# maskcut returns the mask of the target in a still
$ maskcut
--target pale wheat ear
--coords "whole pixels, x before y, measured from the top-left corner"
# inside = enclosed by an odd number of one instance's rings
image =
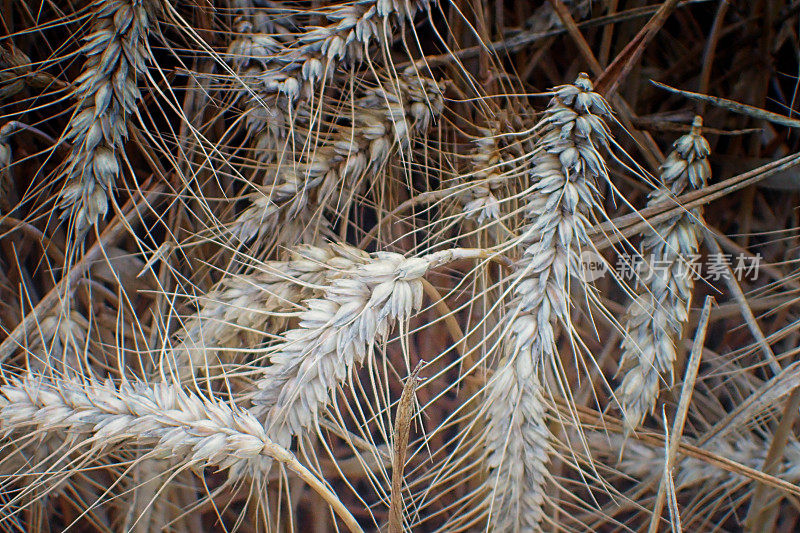
[[[273,443],[267,436],[264,427],[247,411],[217,400],[211,400],[187,393],[170,384],[121,383],[118,387],[109,380],[102,382],[92,379],[64,379],[54,382],[33,374],[27,374],[13,379],[0,388],[0,426],[6,432],[17,432],[26,428],[40,428],[47,432],[63,429],[74,437],[83,434],[89,447],[95,453],[128,441],[153,444],[147,457],[160,458],[183,456],[188,467],[201,470],[211,465],[227,471],[234,482],[244,476],[259,480],[268,474],[274,461],[293,471],[312,486],[328,502],[351,531],[362,532],[357,522],[333,493],[288,451]]]
[[[332,235],[318,230],[327,226],[328,213],[336,214],[347,210],[353,194],[368,188],[385,169],[392,155],[409,149],[413,139],[426,131],[441,112],[443,106],[440,87],[433,79],[420,79],[404,74],[394,83],[390,83],[358,93],[354,102],[353,126],[334,130],[329,138],[323,139],[314,151],[300,157],[296,164],[276,162],[269,165],[266,170],[270,184],[247,196],[252,204],[240,214],[231,226],[231,231],[245,242],[271,234],[280,229],[280,240],[291,243],[308,234],[308,240]],[[311,225],[318,220],[319,228]]]
[[[214,367],[230,361],[222,352],[250,351],[270,334],[276,334],[283,329],[289,317],[300,309],[303,300],[321,295],[326,285],[352,268],[369,260],[369,255],[347,244],[331,244],[320,247],[308,245],[295,248],[289,261],[273,261],[259,265],[259,272],[226,277],[200,300],[198,312],[185,320],[175,347],[168,351],[166,364],[182,382],[199,371],[210,376],[218,374]]]
[[[438,252],[422,257],[405,258],[401,255],[388,252],[378,252],[362,265],[356,265],[339,278],[332,280],[325,288],[323,297],[306,302],[307,310],[300,314],[299,327],[286,331],[270,354],[270,366],[264,368],[257,385],[260,390],[253,397],[253,412],[266,415],[266,425],[272,439],[287,447],[292,438],[317,426],[321,410],[330,400],[333,391],[348,379],[356,366],[372,359],[377,343],[386,340],[395,323],[403,324],[422,306],[423,278],[431,268],[459,259],[466,259],[486,256],[485,250],[456,250]]]
[[[543,390],[546,369],[554,369],[558,375],[561,367],[556,342],[558,325],[565,328],[569,337],[575,334],[572,327],[569,284],[571,279],[580,280],[580,251],[589,242],[587,231],[590,221],[601,208],[596,190],[596,180],[608,180],[604,159],[597,149],[608,146],[609,133],[603,117],[610,114],[610,107],[593,88],[588,76],[581,74],[573,85],[558,86],[541,122],[541,136],[534,149],[525,216],[530,221],[518,241],[523,255],[511,279],[515,298],[511,304],[504,332],[504,360],[486,390],[486,431],[489,474],[487,483],[490,523],[509,531],[539,528],[542,518],[550,435],[544,419]]]
[[[639,296],[629,307],[624,323],[625,331],[620,362],[622,381],[616,392],[623,412],[628,431],[636,430],[647,414],[652,412],[662,383],[673,384],[673,367],[683,329],[688,319],[694,279],[693,264],[699,250],[698,225],[702,223],[702,211],[697,209],[680,213],[665,222],[654,224],[651,231],[642,238],[642,252],[647,270],[640,274],[642,289]],[[710,146],[701,134],[702,119],[698,116],[694,121],[691,132],[677,140],[662,168],[661,177],[663,188],[650,193],[649,206],[673,202],[672,198],[689,190],[704,187],[710,178],[709,158]]]

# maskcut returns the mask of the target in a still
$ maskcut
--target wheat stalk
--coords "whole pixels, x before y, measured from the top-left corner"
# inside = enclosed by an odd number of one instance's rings
[[[87,58],[80,75],[74,82],[73,96],[79,102],[63,137],[72,143],[72,152],[64,170],[68,180],[60,194],[60,208],[67,210],[62,216],[70,216],[78,234],[93,225],[108,211],[108,201],[120,172],[118,155],[128,134],[128,117],[136,112],[137,102],[141,97],[137,84],[137,75],[145,71],[147,61],[151,59],[147,43],[150,20],[144,0],[98,0],[94,6],[92,31],[81,51]]]
[[[693,286],[691,259],[699,252],[697,226],[702,225],[700,208],[679,213],[668,220],[655,224],[642,241],[642,256],[648,258],[641,280],[644,290],[629,307],[624,324],[626,333],[622,343],[622,353],[620,364],[624,377],[616,392],[623,411],[628,431],[635,429],[654,408],[663,375],[668,375],[670,385],[673,381],[673,365],[676,358],[676,344],[687,321]],[[687,191],[705,186],[711,174],[707,158],[710,152],[709,144],[700,133],[702,122],[701,117],[696,117],[690,133],[678,139],[661,170],[661,180],[666,190],[657,189],[650,194],[648,207],[675,201],[674,197]]]
[[[513,278],[515,299],[505,333],[504,345],[505,357],[497,376],[488,383],[486,395],[486,436],[489,472],[487,483],[491,524],[502,524],[501,530],[516,531],[538,529],[543,512],[545,469],[549,454],[548,431],[544,418],[541,388],[546,367],[559,370],[555,324],[560,323],[573,335],[569,306],[569,279],[581,281],[580,251],[590,243],[587,233],[592,214],[602,210],[598,202],[595,180],[608,180],[604,159],[597,149],[607,146],[610,135],[602,117],[610,115],[608,104],[595,92],[588,77],[582,74],[573,84],[555,88],[553,98],[540,124],[542,135],[532,156],[533,164],[525,214],[530,222],[518,241],[524,251]]]

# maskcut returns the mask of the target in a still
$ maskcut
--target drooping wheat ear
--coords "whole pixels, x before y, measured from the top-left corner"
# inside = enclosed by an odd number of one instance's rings
[[[693,287],[691,260],[699,251],[697,228],[701,223],[702,210],[697,208],[682,212],[667,221],[654,224],[651,232],[644,236],[642,242],[642,254],[646,270],[640,279],[644,289],[634,302],[629,306],[624,325],[626,333],[621,345],[622,351],[620,367],[625,376],[617,391],[617,398],[621,405],[628,431],[635,429],[654,408],[661,382],[665,375],[669,375],[669,383],[673,383],[673,365],[676,358],[676,343],[687,320]],[[690,133],[678,139],[660,171],[664,188],[652,191],[647,206],[676,201],[673,198],[689,189],[704,187],[711,174],[708,159],[711,147],[701,134],[702,119],[696,116]]]
[[[322,298],[309,300],[306,304],[308,309],[301,314],[299,326],[284,333],[270,355],[270,366],[266,367],[257,385],[260,390],[253,396],[254,406],[251,411],[260,415],[265,414],[269,437],[287,447],[293,436],[317,423],[320,411],[329,400],[333,391],[346,380],[356,365],[371,357],[376,343],[386,339],[395,323],[407,321],[421,305],[423,290],[422,279],[431,268],[459,259],[481,257],[486,254],[483,250],[454,249],[414,258],[405,258],[397,253],[375,252],[370,261],[353,269],[328,285]]]
[[[245,476],[258,482],[264,482],[274,460],[286,466],[312,485],[325,500],[330,503],[352,531],[361,531],[356,522],[327,487],[296,460],[292,453],[269,440],[265,429],[252,414],[227,402],[198,396],[169,383],[148,384],[124,381],[118,386],[109,380],[101,382],[90,376],[52,381],[29,372],[21,377],[9,379],[6,385],[0,388],[0,427],[4,433],[37,431],[46,434],[63,431],[72,444],[87,444],[95,455],[126,442],[153,447],[146,457],[157,458],[182,458],[185,466],[200,471],[208,466],[228,470],[229,479],[236,481]]]
[[[99,0],[94,5],[92,32],[80,52],[88,57],[81,74],[74,82],[74,95],[78,103],[64,137],[73,143],[71,156],[66,163],[67,182],[60,194],[60,207],[66,210],[62,217],[70,216],[75,229],[80,232],[95,224],[108,210],[108,200],[120,171],[118,154],[128,134],[128,117],[136,111],[137,102],[141,97],[137,84],[137,74],[142,73],[150,56],[147,39],[150,22],[144,0]]]
[[[230,470],[231,478],[247,475],[261,478],[268,473],[273,457],[282,453],[267,437],[264,427],[245,410],[233,407],[229,403],[202,398],[167,383],[151,385],[124,382],[118,387],[109,380],[102,382],[85,376],[49,381],[41,376],[29,373],[19,378],[12,378],[0,390],[0,426],[7,432],[38,430],[45,434],[62,430],[71,438],[88,437],[87,443],[97,454],[125,441],[153,446],[151,457],[184,457],[188,466],[199,469],[210,465]]]
[[[238,66],[252,64],[241,81],[251,86],[252,90],[267,100],[267,108],[259,99],[248,98],[247,114],[257,119],[248,121],[248,131],[261,158],[269,159],[286,135],[286,127],[304,116],[303,107],[295,104],[314,99],[315,84],[331,79],[339,63],[357,63],[367,56],[370,44],[374,41],[386,47],[394,35],[395,28],[404,20],[412,21],[418,11],[428,9],[428,0],[401,2],[392,0],[370,0],[319,10],[331,23],[324,26],[310,26],[292,34],[292,41],[281,42],[273,37],[261,34],[243,35],[233,41],[229,50]],[[242,31],[252,30],[252,25],[242,24]]]
[[[285,312],[297,310],[303,300],[321,294],[320,287],[370,258],[367,253],[346,244],[330,244],[320,247],[302,245],[293,250],[289,261],[272,261],[261,264],[258,273],[226,276],[204,297],[200,310],[188,319],[179,335],[179,343],[170,354],[177,365],[179,377],[188,377],[199,367],[206,367],[217,360],[219,351],[255,346],[261,342],[266,334],[280,329],[285,322]]]
[[[534,142],[527,136],[502,134],[518,128],[519,116],[512,119],[501,114],[489,120],[494,125],[482,129],[482,136],[473,141],[477,144],[469,155],[466,172],[457,178],[457,182],[462,182],[458,196],[462,216],[474,220],[477,228],[487,232],[490,242],[504,242],[512,232],[508,227],[516,227],[519,199],[520,184],[524,182],[530,171],[530,154],[534,149]]]
[[[354,126],[339,129],[294,166],[290,163],[273,163],[268,170],[272,177],[273,183],[248,196],[253,204],[240,214],[232,225],[232,231],[244,241],[272,232],[281,224],[281,230],[287,240],[293,240],[309,230],[308,222],[313,215],[314,208],[330,203],[341,209],[341,202],[349,199],[352,192],[370,184],[362,178],[368,175],[378,176],[395,149],[407,149],[415,133],[425,132],[443,110],[442,88],[436,81],[406,73],[400,79],[380,87],[369,90],[355,102]]]
[[[526,531],[537,528],[542,515],[544,480],[542,474],[549,455],[548,430],[543,420],[544,407],[541,402],[544,371],[548,366],[558,372],[556,337],[556,324],[560,323],[572,336],[569,302],[570,279],[581,282],[580,252],[589,242],[587,231],[593,216],[601,211],[595,181],[608,179],[605,163],[599,149],[608,145],[610,134],[603,118],[611,113],[603,97],[594,92],[589,78],[582,74],[573,84],[555,88],[553,98],[540,123],[541,137],[532,156],[531,185],[528,192],[525,216],[530,222],[518,242],[524,249],[513,279],[515,299],[504,339],[505,360],[499,376],[487,385],[487,452],[489,456],[490,524],[505,524],[504,531]],[[516,384],[518,391],[511,393],[506,389]]]
[[[298,138],[300,128],[293,127],[300,124],[307,126],[308,113],[305,107],[299,106],[290,114],[289,107],[293,104],[274,82],[274,75],[263,78],[263,73],[268,70],[273,63],[274,57],[282,50],[285,43],[281,42],[281,37],[293,33],[288,29],[277,23],[270,17],[262,17],[260,26],[255,20],[256,16],[238,17],[235,24],[236,36],[230,43],[227,52],[227,58],[240,76],[236,81],[234,90],[245,102],[246,129],[257,159],[266,162],[272,162],[278,150],[283,147],[283,140],[287,135],[288,125],[292,125],[295,134],[291,139],[297,144],[302,145],[304,138]]]

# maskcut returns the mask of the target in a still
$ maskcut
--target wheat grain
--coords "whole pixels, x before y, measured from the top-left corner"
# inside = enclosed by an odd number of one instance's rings
[[[673,382],[673,364],[676,358],[676,343],[687,320],[693,287],[692,260],[698,252],[697,226],[702,223],[700,208],[679,213],[670,219],[653,225],[652,231],[644,236],[642,242],[642,253],[647,259],[641,279],[644,290],[630,306],[624,323],[626,334],[623,340],[620,364],[624,377],[616,392],[629,431],[639,426],[646,415],[653,410],[663,376],[669,375],[669,383]],[[677,140],[661,171],[661,179],[666,190],[657,189],[650,194],[648,206],[674,202],[674,195],[680,195],[690,188],[695,189],[703,187],[711,175],[707,158],[711,148],[700,133],[701,119],[696,117],[690,133]]]
[[[63,138],[73,143],[71,158],[65,163],[66,183],[60,194],[60,207],[66,211],[62,216],[70,216],[75,228],[79,233],[93,225],[108,211],[108,201],[120,172],[118,155],[128,134],[128,117],[136,112],[137,102],[141,97],[137,83],[137,74],[143,73],[150,56],[147,42],[150,20],[144,0],[98,0],[94,6],[92,31],[81,51],[87,58],[80,75],[74,82],[73,96],[78,102]]]

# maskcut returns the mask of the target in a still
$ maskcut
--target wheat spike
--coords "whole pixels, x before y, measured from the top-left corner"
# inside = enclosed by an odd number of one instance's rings
[[[92,452],[96,454],[125,442],[151,446],[148,458],[183,458],[185,465],[198,471],[210,466],[228,470],[229,478],[235,481],[247,476],[257,483],[264,482],[274,460],[283,464],[307,481],[330,504],[352,531],[363,531],[332,492],[298,462],[289,451],[277,445],[268,438],[264,427],[247,411],[229,403],[189,393],[174,385],[165,383],[152,384],[124,381],[118,387],[109,380],[100,381],[88,376],[49,381],[38,375],[28,373],[18,378],[11,378],[0,390],[0,427],[6,432],[16,432],[31,427],[48,434],[63,430],[71,441],[84,437]]]
[[[292,243],[311,231],[316,235],[317,229],[309,226],[317,206],[330,204],[337,209],[342,210],[340,202],[351,197],[353,191],[364,188],[370,183],[362,178],[368,175],[378,176],[395,150],[407,149],[415,133],[425,132],[443,109],[442,89],[435,81],[427,78],[417,78],[413,73],[407,73],[398,80],[396,87],[392,84],[370,90],[356,100],[355,126],[335,131],[334,135],[297,164],[275,163],[267,170],[274,183],[248,196],[252,204],[240,214],[232,225],[232,231],[245,242],[273,231],[281,224],[283,239]]]
[[[208,368],[208,364],[219,358],[218,351],[257,346],[267,333],[280,331],[286,321],[285,313],[297,310],[303,300],[320,294],[320,287],[358,265],[368,260],[369,256],[357,248],[344,244],[331,244],[320,247],[305,245],[295,247],[288,261],[272,261],[261,264],[254,274],[228,275],[203,297],[200,310],[186,320],[185,326],[179,335],[179,343],[170,353],[182,378],[190,375],[198,368]]]
[[[490,524],[503,524],[503,531],[524,531],[538,529],[543,512],[545,469],[549,453],[548,430],[545,424],[541,392],[545,367],[553,368],[558,372],[555,324],[560,323],[571,333],[569,302],[569,279],[581,281],[580,251],[590,242],[587,233],[593,212],[601,211],[595,184],[596,179],[608,180],[604,159],[597,149],[608,146],[610,133],[602,117],[611,114],[608,104],[594,91],[589,78],[581,74],[574,84],[555,88],[553,98],[541,122],[542,134],[534,152],[528,203],[525,214],[530,222],[520,239],[523,254],[513,278],[515,298],[504,338],[505,358],[498,376],[487,385],[487,449],[490,471],[487,486],[490,492]]]
[[[622,408],[628,431],[635,429],[654,408],[663,375],[669,376],[669,383],[673,382],[673,364],[676,358],[676,343],[687,320],[693,287],[691,260],[699,251],[697,228],[701,221],[702,214],[699,208],[680,213],[668,220],[653,225],[652,231],[644,236],[642,242],[642,256],[646,258],[647,269],[642,278],[643,291],[630,306],[624,323],[626,334],[623,340],[620,364],[624,377],[617,391],[617,396]],[[674,201],[674,195],[705,186],[710,176],[710,168],[707,158],[710,152],[709,144],[700,133],[702,119],[696,117],[690,133],[678,139],[661,169],[661,179],[665,190],[657,189],[650,194],[648,206]]]
[[[270,361],[257,385],[260,390],[253,396],[255,413],[266,413],[266,423],[271,438],[286,447],[294,435],[317,424],[320,410],[328,402],[333,390],[344,382],[354,367],[373,355],[375,343],[386,339],[395,323],[405,323],[422,304],[422,279],[431,268],[459,259],[484,256],[483,250],[454,249],[419,257],[405,258],[398,253],[376,252],[370,261],[351,270],[346,275],[332,281],[325,289],[324,297],[307,301],[307,310],[301,313],[299,326],[284,333],[270,355]]]
[[[108,210],[108,201],[120,172],[118,155],[128,134],[128,117],[136,112],[137,102],[141,97],[137,83],[137,75],[143,72],[150,57],[147,41],[150,21],[144,0],[100,0],[95,3],[92,31],[81,51],[87,58],[81,74],[74,82],[74,97],[77,101],[77,107],[63,138],[73,143],[71,156],[65,167],[67,182],[60,194],[60,207],[66,211],[62,216],[70,216],[76,231],[80,233],[97,222]]]

